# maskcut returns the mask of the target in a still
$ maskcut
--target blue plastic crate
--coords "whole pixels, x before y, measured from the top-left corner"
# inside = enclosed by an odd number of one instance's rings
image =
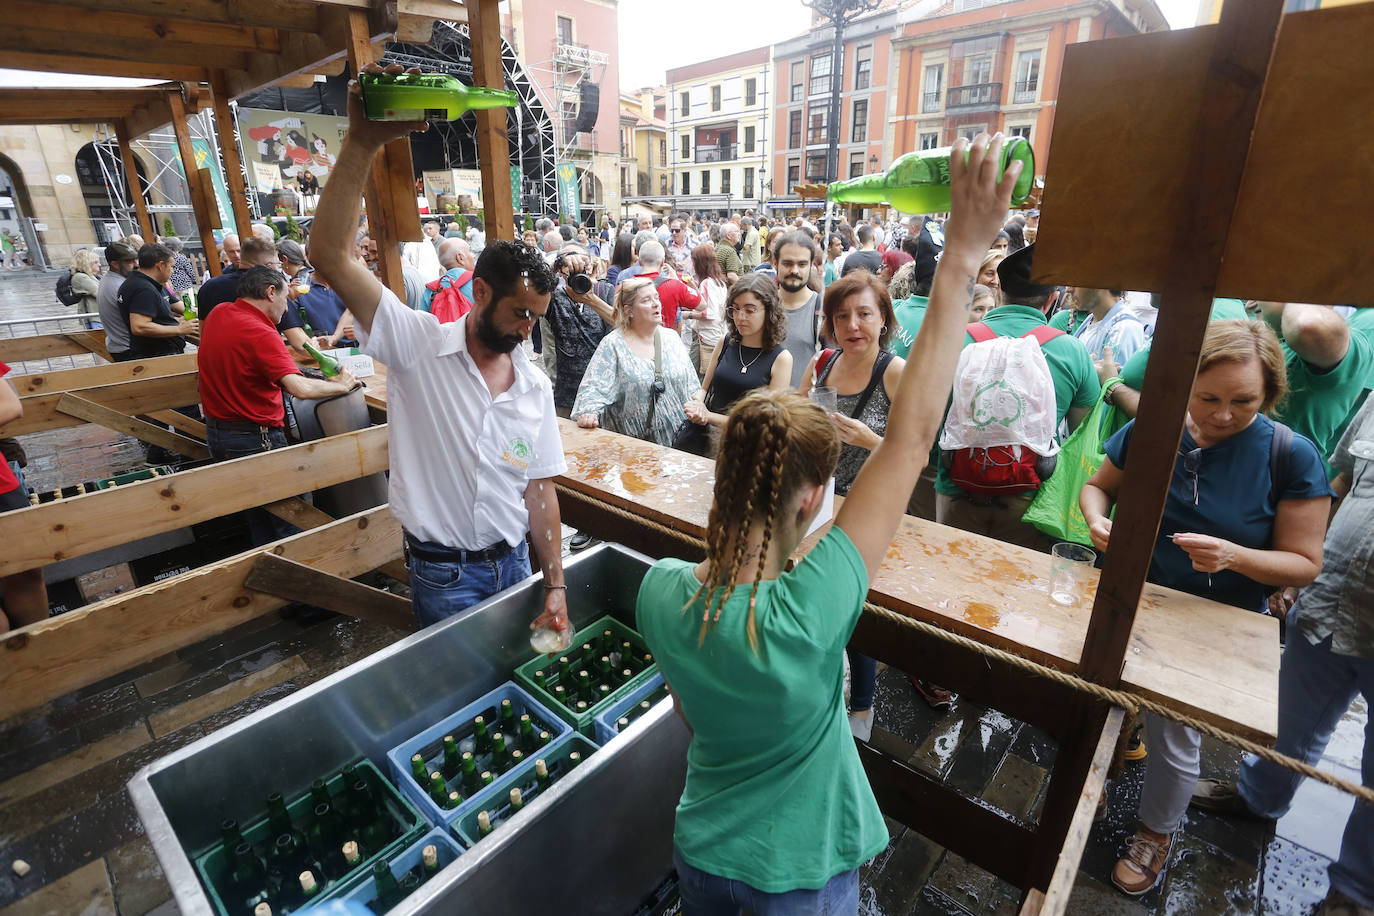
[[[392,873],[398,880],[405,874],[421,865],[424,846],[435,845],[441,870],[455,860],[464,850],[443,828],[436,828],[387,861]],[[369,907],[377,897],[376,883],[369,868],[362,878],[350,884],[331,896],[330,899],[348,900]]]
[[[665,681],[661,674],[655,674],[653,678],[638,687],[634,692],[620,700],[609,709],[595,718],[595,731],[597,744],[604,745],[619,734],[618,720],[652,694],[665,690]],[[668,699],[665,691],[663,699]]]
[[[499,708],[502,700],[510,699],[516,716],[528,713],[535,722],[536,731],[545,730],[551,734],[550,747],[571,731],[571,726],[512,682],[507,682],[388,752],[388,763],[396,783],[407,797],[434,826],[448,826],[489,792],[490,786],[464,799],[460,805],[452,809],[441,808],[430,796],[426,787],[419,785],[412,774],[410,760],[415,753],[423,754],[428,770],[438,769],[443,759],[442,738],[450,733],[461,739],[474,717]],[[527,758],[501,778],[532,768],[535,754],[531,753]],[[494,711],[488,718],[489,723],[495,721]]]
[[[512,771],[496,781],[486,791],[475,797],[478,801],[453,822],[452,828],[457,838],[468,848],[480,840],[477,823],[479,812],[485,809],[495,822],[495,830],[501,829],[508,811],[510,789],[520,787],[527,806],[538,800],[540,793],[532,764],[524,773]],[[571,752],[580,752],[584,761],[597,750],[597,745],[579,733],[573,731],[537,759],[544,759],[554,777],[554,784],[568,772],[567,762]]]

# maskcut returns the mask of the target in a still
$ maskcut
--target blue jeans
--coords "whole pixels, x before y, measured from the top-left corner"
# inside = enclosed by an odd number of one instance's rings
[[[522,541],[503,557],[493,561],[471,560],[462,563],[455,561],[442,562],[421,558],[407,548],[407,559],[410,575],[411,597],[418,628],[424,628],[448,618],[528,578],[531,573],[527,541]],[[438,551],[453,550],[443,546],[420,540],[406,533],[407,543]]]
[[[1290,615],[1287,641],[1280,667],[1277,751],[1316,766],[1334,730],[1357,693],[1363,693],[1367,703],[1374,704],[1374,660],[1332,653],[1330,637],[1314,647],[1294,625],[1296,617]],[[1374,806],[1356,802],[1346,825],[1338,858],[1329,868],[1330,885],[1366,907],[1374,906]],[[1278,819],[1288,811],[1302,776],[1252,757],[1241,765],[1238,790],[1254,813]],[[1374,786],[1374,716],[1366,724],[1362,763],[1362,784]],[[1300,600],[1293,614],[1302,612]]]
[[[876,683],[876,660],[848,648],[846,649],[851,671],[851,689],[849,707],[850,711],[861,712],[872,708]]]
[[[741,881],[714,875],[696,868],[685,862],[675,846],[673,857],[679,880],[679,892],[684,916],[735,916],[747,912],[757,916],[831,916],[835,914],[857,914],[859,899],[859,874],[857,868],[834,876],[820,890],[801,889],[779,893],[764,893]]]
[[[218,461],[234,459],[287,446],[284,429],[274,428],[265,433],[242,431],[228,431],[207,426],[207,445],[212,458]],[[300,533],[301,529],[259,508],[246,510],[245,515],[254,546],[260,546]]]

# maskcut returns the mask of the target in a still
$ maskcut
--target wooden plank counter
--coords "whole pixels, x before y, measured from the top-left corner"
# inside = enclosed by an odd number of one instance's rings
[[[1077,669],[1092,603],[1067,608],[1051,601],[1048,594],[1050,556],[908,516],[899,530],[869,596],[875,603],[1067,672]],[[1272,745],[1277,730],[1277,677],[1280,650],[1275,619],[1154,585],[1146,586],[1123,673],[1124,688],[1252,739]],[[559,420],[569,471],[559,483],[682,532],[700,536],[705,532],[712,497],[714,462],[602,430],[582,430],[569,420]]]

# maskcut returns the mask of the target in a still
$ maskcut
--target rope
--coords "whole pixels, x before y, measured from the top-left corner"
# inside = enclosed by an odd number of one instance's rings
[[[981,654],[1028,673],[1049,679],[1065,687],[1128,710],[1138,708],[1187,727],[1280,767],[1325,784],[1369,804],[1374,804],[1374,789],[1356,785],[1295,758],[1283,754],[1188,715],[1168,708],[1140,695],[1107,687],[1041,664],[1007,651],[993,647],[875,604],[865,601],[862,609],[887,621]],[[599,508],[681,542],[697,550],[705,550],[704,539],[598,500]],[[560,484],[555,486],[564,494],[583,500],[595,500],[590,496]]]

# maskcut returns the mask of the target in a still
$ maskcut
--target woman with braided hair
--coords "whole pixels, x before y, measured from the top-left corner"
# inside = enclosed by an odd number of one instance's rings
[[[885,434],[859,473],[831,529],[794,569],[786,570],[788,559],[819,512],[841,449],[834,422],[819,406],[794,393],[759,390],[742,397],[727,418],[718,459],[705,562],[662,559],[644,576],[637,602],[638,625],[673,693],[676,709],[692,733],[685,787],[677,811],[673,850],[684,914],[856,913],[858,905],[858,867],[885,847],[888,835],[854,747],[843,700],[843,651],[906,506],[892,494],[911,492],[940,425],[962,344],[972,288],[982,254],[999,226],[1021,166],[1011,165],[1001,182],[996,181],[1001,141],[981,135],[970,146],[961,139],[951,159],[953,214],[925,319],[893,398]]]

